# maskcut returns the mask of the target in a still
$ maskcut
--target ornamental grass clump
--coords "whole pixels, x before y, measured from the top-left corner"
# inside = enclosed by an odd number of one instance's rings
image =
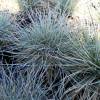
[[[63,97],[64,86],[63,82],[60,81],[65,81],[64,76],[64,71],[62,71],[59,67],[59,69],[57,72],[55,69],[56,74],[54,76],[51,74],[52,75],[48,80],[48,68],[46,68],[44,69],[41,65],[41,68],[39,68],[36,70],[35,71],[34,66],[31,66],[26,69],[27,74],[26,75],[26,76],[22,73],[26,71],[24,70],[25,71],[17,70],[16,71],[16,72],[11,72],[11,68],[14,66],[12,65],[10,66],[9,67],[8,72],[4,72],[6,71],[2,68],[4,67],[2,65],[1,68],[0,72],[2,73],[2,77],[0,77],[0,79],[2,78],[4,79],[0,80],[0,97],[1,99],[10,100],[14,100],[12,99],[16,100],[20,99],[21,100],[41,100],[54,99],[59,100],[59,97],[60,99],[62,95]],[[16,79],[12,76],[17,72],[19,74],[16,75],[18,75]],[[67,80],[67,82],[71,81],[69,80],[71,79]],[[6,74],[9,73],[9,75]],[[69,98],[68,95],[67,98]]]
[[[53,10],[48,7],[48,11],[41,11],[37,9],[35,11],[31,8],[28,8],[26,12],[25,13],[28,18],[30,22],[28,23],[24,23],[27,19],[18,19],[24,22],[23,23],[21,26],[16,20],[14,21],[9,25],[13,27],[13,29],[12,34],[7,35],[7,39],[9,39],[13,45],[12,48],[13,53],[16,54],[14,57],[15,58],[17,63],[7,64],[2,64],[0,68],[0,97],[1,99],[10,100],[16,99],[17,100],[46,100],[50,99],[57,100],[99,100],[100,98],[100,71],[99,54],[99,50],[98,41],[96,35],[93,36],[95,37],[90,38],[87,31],[80,29],[81,26],[73,30],[73,29],[69,23],[68,24],[69,19],[67,19],[66,14],[62,13],[55,9]],[[9,30],[11,30],[10,27]],[[4,69],[7,68],[6,70]]]
[[[78,38],[74,36],[73,37],[71,33],[70,35],[70,39],[73,45],[72,46],[77,49],[76,50],[77,57],[79,57],[79,58],[84,60],[84,62],[86,62],[90,64],[91,65],[91,69],[92,68],[96,71],[97,70],[99,74],[100,72],[99,73],[100,68],[99,65],[100,67],[100,58],[99,60],[100,56],[100,52],[99,43],[98,34],[100,34],[96,32],[98,31],[95,31],[93,36],[92,38],[89,34],[88,36],[88,32],[84,32],[86,31],[80,33],[82,34],[80,38],[78,35]]]
[[[66,21],[66,19],[65,15],[60,15],[55,11],[49,10],[49,12],[45,14],[45,12],[36,12],[37,19],[34,19],[34,18],[33,14],[31,9],[27,14],[31,22],[30,24],[26,25],[26,27],[22,27],[17,23],[15,23],[16,27],[16,35],[17,41],[13,41],[13,42],[19,50],[18,55],[18,62],[27,65],[33,66],[35,72],[36,71],[40,68],[40,73],[45,70],[46,70],[45,77],[46,75],[45,79],[41,80],[43,83],[41,86],[45,87],[46,88],[44,89],[51,89],[51,91],[46,96],[48,99],[52,90],[52,92],[56,91],[54,92],[56,93],[49,98],[56,98],[58,99],[60,96],[60,99],[67,98],[73,100],[73,98],[76,99],[81,100],[82,97],[84,99],[82,100],[87,100],[91,98],[100,98],[99,95],[99,80],[100,76],[98,59],[98,53],[96,50],[96,46],[95,37],[93,38],[89,38],[88,33],[87,31],[87,34],[84,30],[76,29],[76,31],[73,31]],[[55,78],[56,75],[58,75],[57,70],[58,72],[60,67],[62,71],[60,73],[59,77],[57,80]],[[55,89],[54,88],[50,85],[52,84],[55,86],[58,81],[59,86]],[[61,77],[60,79],[60,75],[63,75],[62,79]],[[85,93],[89,94],[87,97]],[[54,82],[55,79],[56,81],[56,82]],[[52,81],[55,83],[53,84]],[[47,86],[50,86],[50,88]]]
[[[19,56],[23,58],[22,59],[27,61],[28,62],[35,62],[36,59],[38,59],[38,62],[40,58],[42,63],[42,61],[45,61],[46,64],[46,59],[49,58],[47,57],[52,58],[54,54],[55,57],[57,55],[54,53],[61,51],[58,49],[62,49],[58,47],[61,43],[65,43],[66,44],[68,40],[67,35],[68,34],[66,30],[67,28],[65,21],[65,17],[64,16],[60,17],[57,20],[56,17],[57,19],[57,14],[53,13],[55,12],[49,11],[47,15],[46,16],[44,11],[44,14],[40,12],[35,13],[37,14],[37,19],[32,18],[35,17],[32,15],[32,11],[28,13],[28,17],[29,17],[31,22],[28,26],[23,28],[21,27],[17,23],[17,27],[18,26],[16,30],[18,31],[16,33],[18,36],[17,40],[18,39],[17,43],[15,40],[14,42],[18,47],[19,48],[21,49],[22,55]],[[53,63],[55,60],[52,62]],[[52,57],[49,57],[50,56]],[[56,57],[55,58],[56,60]]]
[[[5,44],[10,42],[11,35],[13,32],[12,19],[12,15],[6,11],[4,12],[1,11],[0,14],[0,47],[4,45]]]
[[[13,37],[13,31],[14,33],[13,28],[12,21],[13,23],[12,19],[12,15],[7,11],[3,11],[5,12],[1,11],[0,14],[0,65],[3,64],[5,63],[3,62],[8,63],[10,61],[11,61],[9,56],[13,55],[12,54],[11,52],[7,53],[7,52],[10,48],[11,51],[10,46],[12,44],[11,37],[13,40],[14,35]]]

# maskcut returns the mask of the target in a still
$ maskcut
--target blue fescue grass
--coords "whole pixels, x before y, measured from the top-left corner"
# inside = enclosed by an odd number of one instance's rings
[[[64,78],[61,79],[62,81],[59,88],[63,87],[64,90],[57,89],[59,90],[57,90],[61,99],[67,96],[70,98],[69,96],[73,97],[74,96],[79,99],[80,98],[84,98],[88,100],[88,98],[98,98],[96,97],[98,94],[97,90],[99,83],[99,64],[92,59],[96,59],[93,53],[97,54],[97,52],[95,50],[95,39],[89,38],[86,37],[88,33],[84,33],[84,29],[83,32],[79,30],[75,32],[70,30],[72,28],[68,28],[68,24],[67,24],[65,15],[59,16],[59,14],[56,15],[56,13],[50,10],[49,11],[47,15],[37,12],[38,20],[35,20],[33,19],[32,10],[28,12],[28,15],[31,21],[31,22],[27,27],[21,28],[19,25],[17,28],[18,40],[17,44],[15,41],[15,45],[19,47],[17,48],[21,48],[21,50],[19,55],[19,59],[20,63],[21,61],[25,63],[26,64],[28,64],[36,66],[36,70],[38,68],[40,69],[42,65],[44,68],[48,68],[48,66],[52,66],[61,67],[61,69],[65,70],[65,74]],[[63,83],[62,82],[65,81],[66,78],[71,78],[70,82],[74,85],[72,85],[66,90],[64,86],[66,85]],[[84,96],[85,94],[84,90],[85,88],[87,92],[90,93],[88,97],[78,97],[78,94],[83,93]],[[50,77],[51,78],[50,73],[54,73],[52,72],[54,71],[50,70],[48,72],[47,70],[48,76],[48,81]],[[91,87],[94,86],[93,84],[95,84],[95,85],[94,92]],[[69,74],[68,76],[66,75]],[[59,93],[61,92],[62,94]]]
[[[14,46],[11,51],[13,53],[17,55],[16,58],[16,64],[12,63],[13,64],[0,64],[0,98],[6,100],[46,100],[50,99],[57,100],[98,100],[100,99],[100,74],[99,69],[100,71],[99,56],[98,47],[95,39],[96,35],[92,38],[89,37],[87,32],[84,31],[79,28],[74,31],[72,29],[69,24],[65,14],[60,14],[57,10],[53,10],[48,8],[48,12],[43,11],[43,12],[39,11],[38,8],[35,11],[30,8],[27,12],[27,17],[28,17],[30,21],[31,22],[22,27],[16,20],[16,18],[13,22],[9,22],[10,24],[3,23],[5,24],[0,27],[4,26],[4,25],[8,27],[1,30],[4,30],[9,29],[11,34],[7,33],[6,33],[8,37],[7,37]],[[3,20],[8,23],[7,19]],[[34,18],[34,13],[35,15],[36,18]],[[26,19],[21,19],[24,20]],[[2,20],[1,21],[3,24]],[[2,34],[1,32],[0,35]]]
[[[13,21],[13,15],[11,14],[7,11],[0,11],[0,49],[3,45],[4,46],[8,43],[10,42],[10,38],[13,38],[13,32],[14,34],[13,27],[12,23]]]

